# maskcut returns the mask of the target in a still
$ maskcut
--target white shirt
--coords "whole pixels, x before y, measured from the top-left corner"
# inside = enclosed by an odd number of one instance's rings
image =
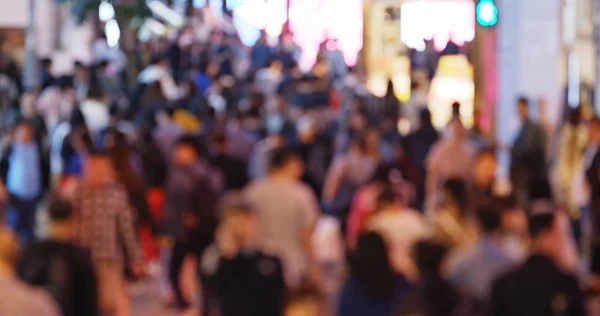
[[[85,120],[87,126],[89,130],[92,135],[97,136],[99,132],[105,129],[109,126],[110,122],[110,116],[108,106],[105,104],[96,100],[90,99],[85,99],[80,105],[80,110],[82,113]]]
[[[367,225],[367,230],[379,233],[387,243],[390,250],[391,258],[394,267],[400,272],[407,274],[411,273],[411,252],[413,245],[417,242],[430,236],[430,230],[423,216],[415,210],[409,209],[405,209],[394,213],[382,213],[375,215]]]

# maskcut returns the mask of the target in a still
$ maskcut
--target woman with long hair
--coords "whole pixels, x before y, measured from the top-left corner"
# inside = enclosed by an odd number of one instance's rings
[[[396,304],[408,293],[410,286],[405,277],[396,273],[391,264],[386,245],[382,237],[376,233],[371,232],[360,236],[355,254],[351,261],[351,274],[342,290],[338,314],[340,316],[360,316],[364,315],[377,316],[385,316],[390,314]]]

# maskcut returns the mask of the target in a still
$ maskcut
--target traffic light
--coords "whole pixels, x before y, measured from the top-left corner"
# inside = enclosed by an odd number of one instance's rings
[[[498,9],[496,5],[493,0],[480,0],[476,7],[476,18],[478,23],[482,26],[486,27],[490,27],[496,25],[498,21]]]

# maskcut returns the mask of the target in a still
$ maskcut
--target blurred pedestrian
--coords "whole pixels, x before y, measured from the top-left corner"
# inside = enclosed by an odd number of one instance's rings
[[[506,272],[513,267],[516,263],[508,254],[504,249],[502,231],[502,209],[490,203],[488,206],[481,206],[476,209],[475,214],[478,224],[479,234],[476,244],[470,249],[459,255],[459,259],[455,262],[451,268],[450,275],[450,280],[462,293],[466,294],[475,299],[483,306],[489,306],[489,300],[493,283],[500,275]]]
[[[320,211],[316,197],[309,187],[299,181],[304,171],[304,164],[300,157],[293,151],[286,149],[282,149],[275,152],[272,157],[269,174],[266,178],[252,183],[246,190],[247,197],[254,208],[259,224],[260,240],[262,244],[268,247],[272,247],[283,263],[287,285],[293,288],[299,285],[302,279],[309,276],[309,273],[317,271],[312,252],[311,237],[317,218]]]
[[[198,256],[212,243],[216,226],[216,218],[215,209],[218,197],[223,187],[223,180],[220,172],[213,170],[209,163],[203,156],[203,151],[197,139],[193,136],[185,135],[178,140],[174,147],[167,180],[166,193],[165,227],[164,231],[173,241],[171,258],[168,270],[168,274],[175,299],[175,304],[178,309],[185,310],[190,306],[190,302],[183,295],[180,283],[180,274],[185,260],[188,255]]]
[[[74,245],[75,235],[77,229],[71,204],[67,201],[56,199],[51,202],[48,208],[49,224],[49,236],[46,240],[30,245],[21,256],[17,269],[20,278],[31,285],[45,288],[52,296],[61,309],[62,315],[67,316],[87,315],[92,316],[99,315],[97,297],[97,286],[94,268],[89,253]]]
[[[546,148],[546,140],[547,136],[542,128],[530,118],[530,105],[528,99],[522,97],[518,99],[517,107],[520,118],[522,122],[522,127],[512,147],[511,156],[511,160],[510,175],[514,190],[517,195],[517,199],[519,206],[524,207],[531,198],[532,191],[534,187],[547,179]]]
[[[0,161],[0,177],[6,185],[9,196],[9,222],[18,234],[23,244],[27,244],[35,239],[36,215],[38,204],[48,186],[49,178],[49,169],[41,145],[36,142],[32,125],[26,120],[22,120],[17,124],[15,138],[4,152]]]
[[[566,273],[560,268],[562,239],[558,216],[553,213],[544,213],[530,216],[528,226],[531,239],[531,255],[527,261],[515,270],[501,277],[495,282],[492,292],[492,298],[493,314],[498,315],[530,316],[543,315],[567,315],[571,316],[586,315],[583,303],[583,299],[577,279],[573,276]]]
[[[136,237],[134,213],[130,205],[126,189],[120,184],[115,182],[114,170],[109,156],[103,153],[95,152],[90,155],[85,163],[83,180],[77,188],[72,200],[79,227],[77,234],[78,245],[89,251],[95,266],[98,283],[98,290],[100,315],[113,315],[116,311],[118,298],[124,284],[123,275],[125,260],[126,257],[135,276],[142,274],[140,247]],[[127,251],[123,251],[121,241]]]
[[[283,295],[285,288],[282,264],[278,258],[269,254],[259,243],[259,222],[251,206],[240,192],[232,192],[225,195],[219,203],[219,211],[220,223],[216,233],[216,248],[218,255],[214,258],[208,258],[217,265],[209,268],[210,281],[216,292],[220,305],[221,316],[281,316],[283,305]]]
[[[414,256],[419,272],[419,280],[412,290],[400,303],[397,307],[393,315],[399,315],[452,316],[453,315],[476,316],[483,316],[477,304],[467,297],[462,295],[452,287],[452,286],[445,278],[445,270],[447,263],[448,249],[441,244],[431,241],[425,240],[416,244],[414,248]]]
[[[36,288],[26,284],[15,277],[16,272],[14,268],[18,251],[18,241],[16,236],[10,228],[4,224],[5,220],[4,216],[4,212],[0,212],[0,298],[0,315],[7,315],[38,316],[56,316],[61,315],[60,310],[47,292],[40,288]]]
[[[402,204],[396,193],[390,185],[383,189],[377,200],[377,213],[371,217],[366,227],[367,231],[373,231],[379,233],[385,240],[388,246],[392,265],[397,272],[412,280],[416,277],[416,273],[414,263],[411,259],[410,255],[413,245],[417,242],[428,237],[430,233],[429,227],[423,216],[415,210],[407,206]]]
[[[351,274],[341,292],[338,316],[359,316],[363,315],[384,316],[389,315],[397,303],[408,293],[410,286],[405,276],[396,272],[393,268],[385,242],[379,234],[371,232],[361,236],[351,262]]]
[[[446,139],[441,139],[432,147],[427,156],[426,161],[426,167],[427,171],[426,180],[426,202],[425,211],[429,213],[433,211],[443,195],[441,188],[447,179],[453,178],[465,180],[469,177],[471,163],[476,151],[467,136],[465,129],[459,119],[454,119],[449,122],[451,129],[451,135]]]

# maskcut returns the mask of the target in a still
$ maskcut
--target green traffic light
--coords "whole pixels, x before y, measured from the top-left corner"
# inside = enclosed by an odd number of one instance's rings
[[[498,20],[498,9],[495,4],[493,0],[480,0],[476,7],[476,14],[477,22],[482,26],[490,27],[496,25]]]

